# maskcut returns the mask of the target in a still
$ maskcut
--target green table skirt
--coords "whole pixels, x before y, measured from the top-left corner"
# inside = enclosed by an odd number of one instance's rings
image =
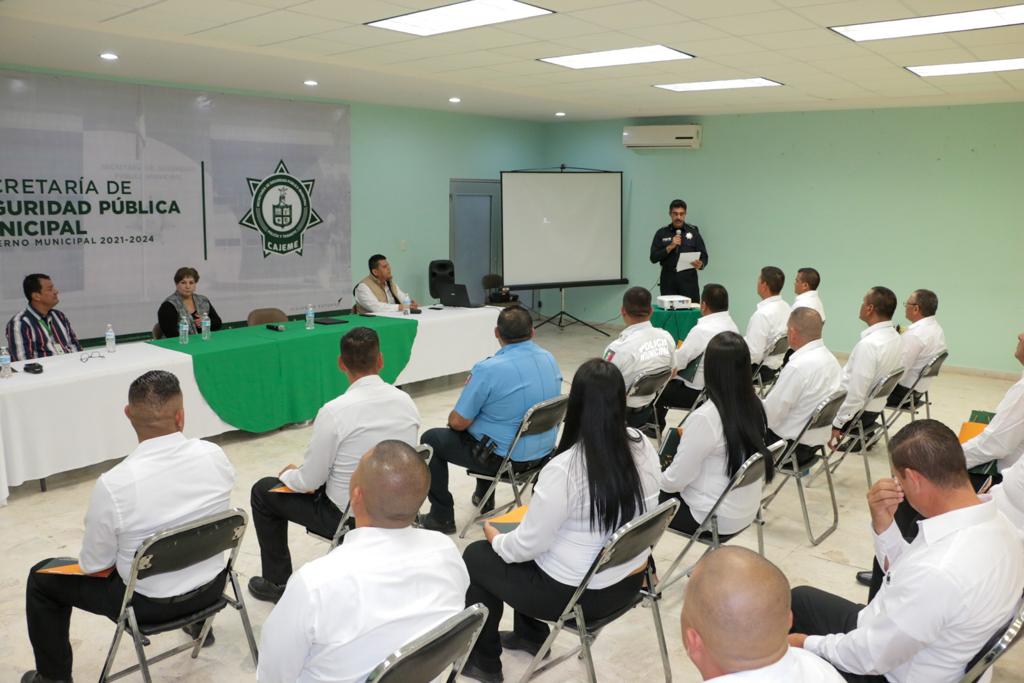
[[[682,341],[693,327],[697,324],[701,314],[699,309],[665,310],[655,307],[651,320],[653,326],[667,330],[674,337],[677,342]]]
[[[194,334],[187,345],[180,344],[177,338],[154,340],[151,344],[192,355],[196,382],[205,400],[222,420],[240,429],[252,432],[265,432],[285,425],[314,418],[323,404],[344,393],[348,386],[348,380],[338,367],[339,343],[341,337],[355,327],[370,327],[380,336],[384,365],[381,378],[393,383],[408,362],[418,326],[415,320],[384,317],[347,316],[347,324],[315,326],[314,330],[306,330],[304,321],[287,322],[282,333],[259,326],[223,330],[212,334],[210,340],[204,342]]]

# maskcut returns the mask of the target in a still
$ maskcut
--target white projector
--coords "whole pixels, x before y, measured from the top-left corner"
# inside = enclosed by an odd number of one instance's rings
[[[680,295],[662,295],[657,297],[656,302],[657,306],[665,310],[678,310],[691,308],[691,298]]]

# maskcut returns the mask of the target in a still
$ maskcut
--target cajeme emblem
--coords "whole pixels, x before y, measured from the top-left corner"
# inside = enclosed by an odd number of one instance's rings
[[[240,225],[255,230],[261,234],[264,258],[273,253],[286,254],[294,251],[302,255],[304,231],[324,222],[311,205],[311,196],[316,180],[299,180],[290,174],[283,160],[280,160],[273,174],[262,178],[246,178],[252,198],[250,209],[240,221]]]

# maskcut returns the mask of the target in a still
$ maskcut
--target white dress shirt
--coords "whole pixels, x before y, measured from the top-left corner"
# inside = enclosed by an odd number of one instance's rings
[[[995,416],[980,434],[965,442],[963,446],[968,468],[996,460],[1000,470],[1008,468],[1020,460],[1024,452],[1024,374],[1021,379],[1009,389],[996,408]]]
[[[847,391],[847,396],[833,423],[837,429],[841,429],[862,407],[871,412],[881,412],[887,397],[881,397],[869,400],[870,391],[877,381],[900,366],[901,358],[901,343],[900,336],[891,321],[883,321],[870,326],[860,334],[860,339],[853,349],[842,372],[841,387]]]
[[[803,649],[790,647],[782,658],[773,664],[761,668],[728,674],[710,679],[716,683],[732,683],[736,682],[751,683],[841,683],[845,680],[830,663]]]
[[[727,448],[722,421],[716,406],[709,400],[694,411],[687,420],[673,461],[661,475],[660,488],[667,493],[680,493],[696,521],[703,522],[718,499],[728,486],[730,479],[727,469]],[[756,514],[762,495],[762,487],[753,485],[734,490],[723,502],[717,511],[719,532],[723,534],[737,533],[750,525]]]
[[[565,585],[578,586],[606,542],[615,530],[603,531],[591,528],[590,501],[585,464],[578,444],[554,457],[542,470],[534,489],[528,510],[521,524],[512,532],[497,535],[491,544],[497,555],[510,564],[533,560],[550,577]],[[629,429],[633,459],[639,473],[645,510],[638,511],[637,516],[658,506],[658,482],[660,467],[657,451],[637,430]],[[633,560],[600,572],[593,577],[589,589],[600,589],[616,584],[641,566],[650,553],[646,550]],[[630,520],[620,520],[620,526]]]
[[[792,308],[794,310],[798,308],[805,307],[811,308],[817,311],[824,324],[825,321],[825,314],[823,304],[816,290],[810,290],[796,296]]]
[[[284,594],[262,627],[257,674],[259,683],[354,683],[364,681],[370,672],[392,652],[463,610],[470,577],[454,541],[437,532],[408,527],[397,529],[362,527],[349,531],[342,546],[306,564],[290,577]]]
[[[792,308],[780,296],[774,295],[760,301],[749,321],[744,337],[750,352],[752,365],[760,363],[770,349],[768,347],[778,336],[786,334],[789,316]],[[780,355],[769,359],[765,364],[769,369],[776,370],[782,365],[784,357]]]
[[[789,441],[796,439],[819,403],[839,388],[841,379],[841,367],[833,354],[827,348],[820,338],[806,344],[794,352],[789,361],[781,371],[775,384],[764,400],[764,405],[768,426],[775,434]],[[825,445],[830,435],[826,427],[807,432],[800,442],[811,446]]]
[[[368,375],[351,384],[344,394],[326,404],[320,409],[314,422],[312,436],[301,466],[283,473],[280,478],[285,485],[296,491],[313,492],[326,483],[325,494],[343,512],[349,501],[349,480],[362,456],[382,440],[395,439],[416,446],[420,420],[417,408],[409,395],[384,381],[377,375]]]
[[[875,539],[876,556],[882,567],[890,567],[879,593],[858,615],[857,628],[849,633],[807,637],[804,647],[848,673],[885,675],[892,683],[935,683],[960,681],[966,665],[994,633],[1008,621],[1024,589],[1024,546],[1009,539],[1016,539],[1014,528],[991,500],[917,522],[921,531],[912,543],[907,543],[895,523]]]
[[[355,287],[355,297],[356,303],[361,310],[371,312],[395,312],[400,310],[400,305],[409,295],[399,288],[397,284],[392,281],[391,288],[387,286],[383,287],[387,302],[380,302],[371,290],[365,283],[361,282]],[[397,301],[391,291],[392,286],[399,297]]]
[[[136,550],[147,539],[154,534],[228,509],[236,474],[221,447],[207,441],[186,438],[180,431],[172,434],[145,440],[121,462],[100,476],[94,488],[85,520],[85,530],[79,563],[85,573],[94,573],[114,565],[123,581],[127,582]],[[215,556],[189,568],[138,580],[136,591],[144,596],[162,598],[186,593],[209,582],[224,568],[226,561],[223,556]]]
[[[929,360],[940,353],[947,350],[946,342],[943,330],[934,316],[928,316],[911,324],[901,336],[902,352],[901,366],[905,368],[905,372],[898,384],[909,389],[914,383]],[[928,390],[933,378],[924,378],[917,385],[914,391],[923,392]]]
[[[648,321],[627,326],[621,333],[619,337],[611,342],[604,351],[603,358],[618,367],[623,376],[627,391],[634,380],[643,373],[649,373],[672,368],[675,342],[673,336],[665,330],[655,327]],[[635,396],[627,399],[627,405],[632,408],[642,407],[651,401],[651,396]]]
[[[682,371],[695,359],[703,354],[710,340],[719,333],[729,331],[739,334],[739,330],[727,310],[706,315],[699,318],[695,326],[689,331],[682,344],[675,352],[675,367]],[[704,389],[704,359],[702,358],[692,381],[683,379],[686,386],[699,390]]]
[[[1002,471],[1003,481],[991,489],[990,496],[1000,510],[1008,519],[1024,542],[1024,462],[1019,461],[1012,466]]]

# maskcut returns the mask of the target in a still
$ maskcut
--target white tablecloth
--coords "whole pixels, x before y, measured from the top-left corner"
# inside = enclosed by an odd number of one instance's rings
[[[192,437],[207,437],[236,429],[219,418],[203,398],[195,381],[190,355],[144,343],[119,344],[115,353],[81,362],[79,353],[43,359],[44,373],[36,376],[22,372],[23,361],[13,365],[19,371],[12,378],[0,380],[0,505],[6,504],[10,486],[128,455],[137,445],[136,436],[123,412],[130,382],[148,370],[167,370],[179,377],[185,401],[185,434]],[[469,371],[476,362],[496,352],[498,345],[493,332],[500,308],[426,310],[415,317],[418,327],[410,359],[395,384],[404,384]]]

